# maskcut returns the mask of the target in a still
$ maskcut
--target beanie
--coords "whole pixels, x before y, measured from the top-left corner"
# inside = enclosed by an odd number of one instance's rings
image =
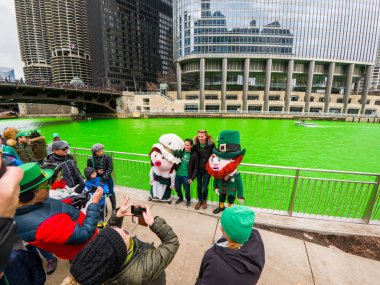
[[[68,145],[68,144],[60,140],[58,141],[54,141],[52,144],[52,149],[53,151],[66,148],[70,147]]]
[[[84,170],[84,174],[86,178],[87,179],[91,179],[91,174],[96,171],[94,168],[90,167],[86,167]]]
[[[240,206],[235,206],[227,208],[223,212],[221,218],[221,224],[224,231],[232,241],[242,244],[246,243],[251,235],[252,229],[254,222],[255,216],[254,212],[250,209],[246,207]]]
[[[73,261],[70,270],[72,275],[76,281],[83,285],[98,285],[102,284],[107,280],[119,272],[127,258],[127,247],[124,241],[117,231],[110,227],[103,230],[79,252]]]
[[[91,149],[92,153],[94,154],[98,151],[104,149],[104,145],[102,144],[96,143],[98,144],[94,144]]]

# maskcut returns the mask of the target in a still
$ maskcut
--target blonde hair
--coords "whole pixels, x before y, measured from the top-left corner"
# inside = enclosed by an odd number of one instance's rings
[[[72,276],[68,276],[62,281],[61,285],[80,285],[80,283],[78,283]]]
[[[198,134],[201,133],[206,135],[206,139],[208,140],[210,145],[214,143],[212,136],[208,134],[209,133],[205,130],[198,130],[197,135],[194,136],[193,142],[195,145],[198,141],[199,143]]]

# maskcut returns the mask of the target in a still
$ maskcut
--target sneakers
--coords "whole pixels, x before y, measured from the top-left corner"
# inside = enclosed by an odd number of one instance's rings
[[[47,261],[46,274],[50,275],[51,274],[56,270],[57,266],[57,258],[52,259],[48,260]]]
[[[202,206],[203,209],[206,209],[207,207],[207,202],[205,201],[203,201]]]
[[[176,204],[180,204],[183,200],[184,199],[179,199],[174,203]]]
[[[223,211],[224,211],[225,208],[217,207],[219,208],[217,208],[214,210],[213,211],[214,214],[217,214]]]
[[[197,204],[195,206],[195,210],[199,210],[200,206],[201,208],[202,202],[203,201],[201,201],[197,202]]]
[[[186,205],[188,208],[191,204],[191,202],[189,201],[188,202],[187,200]]]

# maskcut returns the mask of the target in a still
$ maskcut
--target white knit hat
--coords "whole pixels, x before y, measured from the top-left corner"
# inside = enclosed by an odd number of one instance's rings
[[[153,147],[159,148],[164,158],[173,163],[179,164],[181,161],[181,155],[184,148],[184,143],[182,139],[178,136],[175,134],[163,134],[159,139],[159,143],[153,145]]]

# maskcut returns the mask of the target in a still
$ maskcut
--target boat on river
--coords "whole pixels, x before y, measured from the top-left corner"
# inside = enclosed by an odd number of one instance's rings
[[[314,123],[308,123],[304,121],[296,121],[294,122],[295,126],[311,127],[317,127],[318,125]]]

